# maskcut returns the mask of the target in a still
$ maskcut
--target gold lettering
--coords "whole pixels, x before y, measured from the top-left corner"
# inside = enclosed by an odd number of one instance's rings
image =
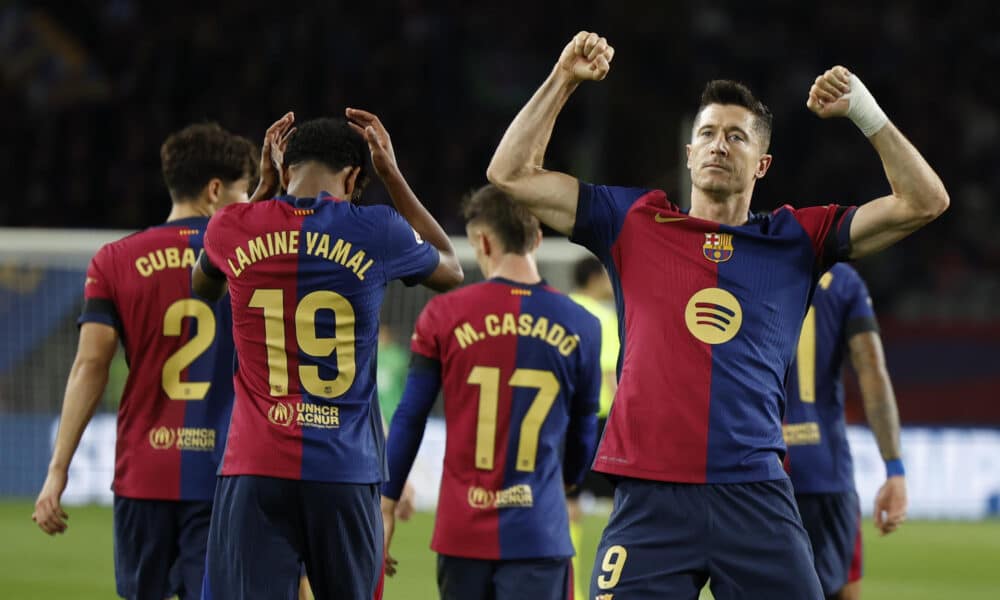
[[[518,320],[519,322],[518,335],[525,336],[530,334],[533,323],[533,315],[525,313],[520,315]]]
[[[467,322],[461,326],[454,329],[454,334],[461,348],[463,349],[480,339],[480,334]]]
[[[283,254],[288,253],[288,243],[287,234],[288,232],[283,231],[281,232],[275,232],[274,237],[274,254]]]
[[[243,270],[234,266],[231,259],[227,258],[227,262],[232,272],[234,277],[239,277]]]
[[[573,336],[566,336],[559,346],[559,352],[564,356],[568,356],[579,346],[579,337],[575,335]]]
[[[345,242],[341,239],[338,238],[333,248],[328,255],[329,260],[334,261],[346,266],[346,262],[351,249],[351,243]]]
[[[268,256],[275,256],[272,234],[274,232],[267,232],[266,237],[267,244],[268,250]]]
[[[315,251],[314,256],[322,256],[325,258],[329,258],[329,248],[330,236],[327,234],[322,234],[320,237],[319,243]]]
[[[564,328],[559,323],[554,323],[552,326],[546,339],[548,343],[554,346],[558,346],[562,341],[566,333]]]
[[[250,259],[253,263],[270,256],[266,252],[265,244],[262,238],[260,236],[248,241],[248,247],[250,254]]]
[[[299,239],[299,231],[295,230],[289,232],[288,253],[293,254],[297,254],[299,249],[298,245]]]
[[[494,314],[488,314],[484,319],[485,328],[487,333],[491,336],[496,336],[500,335],[499,322],[499,317]]]
[[[166,268],[166,261],[162,250],[159,249],[154,252],[148,255],[151,263],[154,270],[158,271]]]
[[[135,265],[140,274],[144,277],[148,277],[154,272],[147,257],[141,257],[136,260]]]
[[[502,328],[502,333],[505,334],[516,335],[517,331],[516,323],[513,314],[509,313],[504,313],[503,317]]]
[[[241,247],[237,246],[236,249],[236,255],[239,265],[241,271],[253,263],[248,257]]]
[[[373,265],[374,261],[373,259],[369,259],[365,266],[357,273],[357,277],[361,280],[364,281],[365,272]]]
[[[166,249],[165,253],[167,266],[171,268],[180,268],[180,254],[179,250],[175,247],[171,247]]]
[[[196,257],[193,249],[189,247],[184,249],[184,252],[182,257],[181,266],[185,268],[192,267],[196,264]]]
[[[535,323],[535,325],[531,333],[531,337],[543,339],[544,340],[547,334],[548,330],[548,319],[544,317],[538,317]]]
[[[319,238],[319,234],[316,232],[311,232],[307,231],[306,234],[307,254],[313,254],[313,251]]]
[[[365,257],[365,252],[362,250],[357,251],[344,266],[347,268],[351,268],[357,276],[358,269],[359,269]]]

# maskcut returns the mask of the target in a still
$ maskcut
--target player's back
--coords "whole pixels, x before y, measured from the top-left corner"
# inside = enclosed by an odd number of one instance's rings
[[[229,301],[210,303],[191,294],[191,270],[201,249],[208,217],[195,217],[171,221],[103,246],[91,262],[85,285],[86,304],[80,322],[101,322],[116,328],[125,350],[129,373],[119,409],[114,487],[115,494],[131,498],[170,500],[211,500],[233,400],[233,350]]]
[[[878,330],[867,289],[855,270],[846,264],[836,264],[821,277],[804,321],[795,360],[790,371],[787,386],[784,434],[788,450],[786,462],[796,493],[836,493],[853,489],[853,465],[846,435],[842,374],[850,337],[859,332]]]
[[[222,475],[254,475],[347,483],[376,483],[384,478],[384,442],[375,394],[375,368],[379,314],[387,282],[398,277],[410,283],[422,280],[437,266],[437,251],[420,241],[396,211],[384,206],[361,207],[323,194],[316,198],[285,197],[264,202],[226,207],[212,219],[206,250],[215,265],[226,273],[233,307],[234,337],[239,358],[234,412],[222,470]]]
[[[492,279],[432,299],[422,315],[415,332],[414,349],[419,353],[423,344],[434,344],[441,363],[447,435],[443,477],[432,549],[442,554],[485,559],[510,559],[571,556],[573,552],[569,538],[562,467],[565,438],[572,414],[595,414],[600,375],[598,361],[600,338],[599,322],[579,305],[544,283],[525,285],[501,279]]]

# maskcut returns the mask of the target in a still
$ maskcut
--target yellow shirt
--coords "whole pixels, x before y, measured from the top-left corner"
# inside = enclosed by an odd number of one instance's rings
[[[607,372],[616,377],[620,345],[618,330],[618,318],[616,312],[608,306],[590,297],[577,293],[571,293],[569,297],[599,319],[601,327],[601,338],[600,365],[602,372],[602,381],[600,399],[599,417],[607,418],[613,399],[610,382],[605,380]]]

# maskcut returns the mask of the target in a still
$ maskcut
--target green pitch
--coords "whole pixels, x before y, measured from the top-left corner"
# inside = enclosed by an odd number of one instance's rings
[[[871,524],[865,524],[866,575],[863,586],[865,600],[939,600],[943,598],[958,600],[996,599],[1000,594],[1000,521],[981,522],[909,522],[898,532],[886,538],[877,537]],[[105,507],[70,507],[70,527],[66,535],[50,538],[41,533],[30,520],[31,504],[26,502],[0,502],[0,597],[15,600],[41,600],[72,598],[79,600],[114,598],[111,511]],[[386,599],[420,600],[436,598],[434,555],[427,549],[433,521],[432,515],[419,514],[410,523],[399,523],[393,553],[400,563],[397,576],[387,581]],[[582,569],[588,573],[603,523],[603,518],[590,517],[586,521]]]

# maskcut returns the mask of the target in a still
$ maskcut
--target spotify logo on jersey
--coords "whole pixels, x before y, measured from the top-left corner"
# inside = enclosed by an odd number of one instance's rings
[[[685,321],[688,328],[694,337],[705,343],[714,345],[724,343],[732,339],[740,329],[742,322],[742,309],[737,299],[728,291],[718,288],[705,288],[695,293],[688,302],[685,311]]]

